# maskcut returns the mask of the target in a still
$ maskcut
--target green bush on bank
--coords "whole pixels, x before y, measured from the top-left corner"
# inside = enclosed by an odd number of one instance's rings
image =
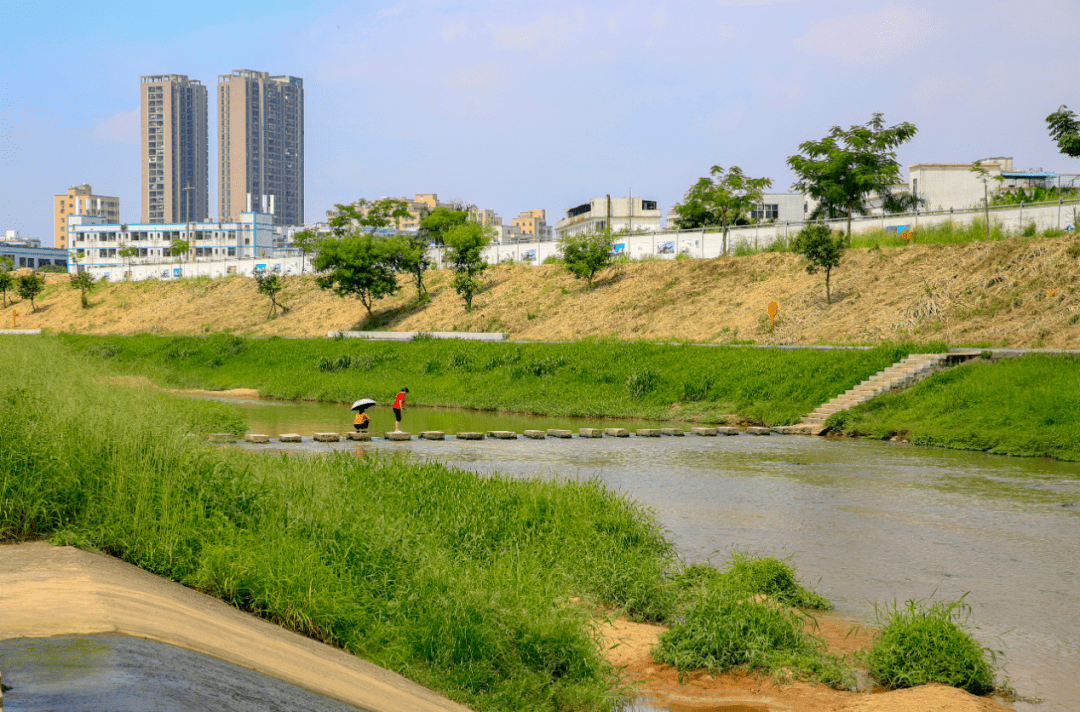
[[[1064,354],[1028,354],[1023,357],[973,363],[939,373],[905,391],[880,396],[858,407],[830,416],[828,427],[848,433],[888,439],[899,434],[917,444],[1021,456],[1050,457],[1073,461],[1080,461],[1080,390],[1077,386],[1080,357]]]
[[[977,643],[968,631],[966,622],[970,615],[970,608],[962,599],[952,602],[935,602],[910,600],[902,607],[895,603],[878,612],[879,633],[866,657],[870,673],[878,681],[891,689],[904,688],[935,682],[957,687],[979,695],[988,694],[994,690],[995,653]]]
[[[519,344],[425,339],[407,344],[328,339],[324,340],[244,339],[230,335],[194,337],[63,335],[64,341],[80,350],[96,352],[113,366],[176,386],[216,389],[250,387],[267,396],[347,402],[363,395],[383,402],[407,384],[412,404],[454,406],[566,416],[629,417],[658,420],[689,419],[721,423],[728,414],[771,425],[792,423],[830,398],[916,350],[942,347],[895,344],[860,350],[771,349],[660,344],[643,342],[589,341],[555,344]]]

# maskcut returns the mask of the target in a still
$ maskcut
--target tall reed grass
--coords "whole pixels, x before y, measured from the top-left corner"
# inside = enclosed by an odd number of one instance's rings
[[[411,404],[455,406],[564,416],[633,417],[657,420],[686,419],[719,422],[732,413],[755,423],[790,424],[822,403],[915,350],[944,348],[944,344],[890,344],[866,350],[820,351],[698,346],[598,340],[556,344],[522,344],[437,340],[395,343],[324,339],[299,340],[245,339],[235,336],[189,337],[64,335],[65,342],[118,368],[177,386],[215,389],[250,387],[269,397],[345,402],[364,396],[386,403],[402,386],[409,386]]]

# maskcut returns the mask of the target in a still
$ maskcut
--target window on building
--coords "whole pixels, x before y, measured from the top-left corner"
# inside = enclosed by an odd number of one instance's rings
[[[750,215],[751,219],[766,220],[773,220],[778,219],[778,204],[762,204],[752,207]]]

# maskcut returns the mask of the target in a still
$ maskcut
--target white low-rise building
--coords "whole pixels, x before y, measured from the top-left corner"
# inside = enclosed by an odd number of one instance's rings
[[[556,239],[592,230],[609,229],[615,232],[655,232],[663,229],[663,217],[657,201],[638,198],[613,198],[609,195],[595,198],[586,203],[566,209],[564,218],[560,219],[555,226]]]

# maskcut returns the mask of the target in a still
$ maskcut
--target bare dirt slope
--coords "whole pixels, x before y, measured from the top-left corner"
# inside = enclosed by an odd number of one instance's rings
[[[955,345],[976,344],[1017,347],[1080,348],[1080,236],[1044,239],[1018,237],[999,242],[850,250],[832,276],[833,304],[826,304],[823,274],[807,275],[802,258],[788,253],[615,265],[601,274],[596,287],[589,291],[560,266],[499,266],[486,273],[486,290],[476,297],[472,314],[465,312],[460,298],[449,287],[449,272],[430,272],[427,279],[434,299],[418,306],[414,287],[404,282],[398,295],[376,303],[376,328],[407,331],[507,331],[517,339],[560,340],[594,336],[724,342],[749,339],[761,343],[841,343],[904,339],[944,339]],[[80,309],[78,292],[68,288],[66,275],[53,275],[35,313],[27,303],[16,304],[20,327],[96,333],[205,333],[229,329],[239,334],[317,336],[336,329],[372,328],[361,303],[319,290],[310,275],[291,277],[280,301],[292,308],[288,314],[268,320],[269,300],[257,294],[253,280],[241,278],[112,284],[93,293],[90,309]],[[767,303],[776,300],[780,313],[773,333],[768,329]],[[0,326],[11,327],[10,311],[5,311]]]

